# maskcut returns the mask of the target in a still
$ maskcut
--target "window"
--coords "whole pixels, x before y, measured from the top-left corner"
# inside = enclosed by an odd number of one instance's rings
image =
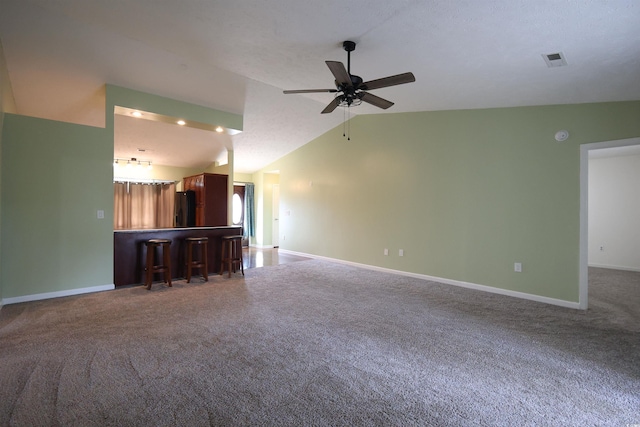
[[[242,225],[243,217],[243,203],[239,194],[234,192],[232,199],[232,221],[234,225]]]

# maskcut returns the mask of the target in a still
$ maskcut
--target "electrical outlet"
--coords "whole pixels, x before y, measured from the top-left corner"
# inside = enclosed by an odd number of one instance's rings
[[[599,249],[600,251],[604,251],[604,246],[600,246]]]
[[[399,255],[400,257],[404,256],[404,250],[402,249],[399,250]]]
[[[387,248],[384,248],[384,255],[387,256],[388,256],[389,251],[388,250]]]
[[[105,215],[104,217],[104,210],[97,210],[97,218],[100,219],[104,219]]]
[[[514,271],[517,272],[522,272],[522,264],[518,262],[517,262],[515,263],[514,264]]]

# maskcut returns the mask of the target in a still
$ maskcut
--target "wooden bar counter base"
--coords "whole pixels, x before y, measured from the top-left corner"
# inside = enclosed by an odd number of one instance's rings
[[[130,230],[114,230],[114,280],[115,286],[131,285],[144,283],[144,269],[146,257],[146,250],[144,242],[151,239],[170,239],[171,268],[172,278],[179,278],[186,277],[185,259],[186,255],[186,244],[185,239],[189,237],[208,237],[208,273],[217,275],[216,266],[220,266],[221,258],[221,238],[225,236],[242,234],[242,228],[238,226],[225,226],[221,227],[200,227]]]

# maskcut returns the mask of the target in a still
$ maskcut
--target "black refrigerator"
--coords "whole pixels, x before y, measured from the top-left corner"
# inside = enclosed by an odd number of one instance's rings
[[[188,191],[176,192],[175,205],[175,227],[195,227],[195,205],[196,207],[195,198],[195,192],[191,190]]]

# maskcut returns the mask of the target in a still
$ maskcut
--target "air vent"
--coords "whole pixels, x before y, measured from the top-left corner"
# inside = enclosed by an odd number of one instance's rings
[[[563,53],[559,52],[558,53],[546,54],[542,55],[548,67],[557,67],[566,66],[567,64]]]

